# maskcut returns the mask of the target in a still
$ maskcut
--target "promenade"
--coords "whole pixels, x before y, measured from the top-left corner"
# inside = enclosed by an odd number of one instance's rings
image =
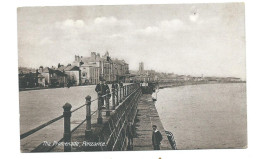
[[[161,150],[170,150],[172,149],[167,137],[156,108],[154,103],[150,94],[143,94],[138,103],[138,107],[137,108],[138,110],[136,120],[136,136],[134,139],[133,151],[144,150],[153,150],[152,141],[152,125],[157,125],[158,130],[160,131],[163,137],[163,139],[161,143]]]
[[[32,135],[34,138],[29,137],[21,141],[21,151],[26,152],[43,152],[50,151],[55,152],[70,151],[74,152],[83,151],[119,151],[126,150],[127,144],[126,130],[127,120],[135,121],[136,133],[134,140],[133,150],[153,150],[152,141],[152,124],[157,125],[158,129],[162,134],[163,138],[161,145],[161,150],[170,150],[171,148],[163,126],[154,103],[150,94],[143,94],[138,84],[133,84],[129,85],[126,85],[121,88],[121,95],[118,100],[120,101],[113,110],[111,105],[115,99],[115,94],[112,95],[111,101],[107,100],[105,104],[109,110],[109,114],[105,111],[98,111],[101,113],[94,113],[97,108],[97,104],[102,102],[94,103],[98,101],[94,98],[90,99],[94,102],[86,102],[89,108],[81,109],[84,105],[78,108],[74,109],[69,108],[66,112],[64,107],[63,116],[56,120],[57,122],[47,127],[49,131],[43,134],[36,133]],[[92,147],[88,145],[84,145],[85,142],[92,143],[90,142],[97,143],[101,142],[105,145]],[[64,144],[62,144],[63,140],[65,144],[71,142],[72,145],[65,150]],[[103,118],[103,123],[97,123],[97,119]],[[44,135],[44,137],[40,139],[39,135]],[[66,113],[70,114],[65,119]],[[86,130],[88,130],[88,134],[86,137]],[[80,92],[80,94],[88,94]],[[67,135],[66,138],[62,135]],[[86,92],[85,88],[83,92]],[[58,120],[64,118],[63,120]]]
[[[138,103],[137,110],[138,110],[137,114],[136,125],[136,136],[134,137],[134,141],[133,150],[136,151],[149,150],[153,150],[152,141],[152,126],[150,126],[154,124],[157,125],[158,129],[161,133],[163,137],[163,139],[161,143],[161,150],[172,150],[165,132],[164,128],[162,124],[155,106],[153,102],[150,94],[143,94]],[[84,124],[78,128],[72,135],[72,142],[83,141],[85,140],[85,126]],[[72,151],[74,152],[85,151],[83,146],[79,147],[72,147]],[[51,151],[56,152],[61,152],[63,151],[63,147],[59,146],[57,146]],[[104,118],[104,122],[108,122],[108,118]],[[80,142],[80,145],[82,145],[82,142]]]

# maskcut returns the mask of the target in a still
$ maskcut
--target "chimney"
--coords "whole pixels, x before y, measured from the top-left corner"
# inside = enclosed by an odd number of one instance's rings
[[[80,61],[80,56],[79,55],[75,55],[75,61],[78,62]],[[82,56],[81,57],[82,59]]]
[[[79,66],[83,65],[84,63],[84,61],[83,63],[81,59],[81,63],[80,61]]]
[[[91,52],[91,57],[92,59],[96,59],[96,52]]]
[[[100,54],[98,52],[97,54],[97,58],[100,58]]]
[[[109,52],[107,51],[106,50],[105,56],[109,56]]]

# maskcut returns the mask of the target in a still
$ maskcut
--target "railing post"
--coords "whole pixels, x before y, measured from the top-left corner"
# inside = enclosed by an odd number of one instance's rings
[[[123,89],[122,98],[124,101],[125,95],[125,86],[123,86],[122,89]]]
[[[109,98],[110,94],[108,93],[110,93],[108,89],[106,92],[105,100],[106,110],[106,116],[110,116],[109,103]]]
[[[127,95],[127,85],[125,85],[125,98]]]
[[[127,98],[128,92],[128,85],[126,85],[125,88],[125,95]]]
[[[103,97],[102,97],[101,93],[98,93],[98,113],[97,124],[102,124],[103,123],[102,112],[102,107],[104,102],[101,101],[103,101]]]
[[[64,113],[63,111],[64,121],[64,134],[63,136],[65,145],[64,143],[64,152],[71,152],[71,128],[70,124],[71,110],[72,107],[71,104],[67,103],[63,106]]]
[[[125,99],[127,96],[127,85],[125,85]]]
[[[122,101],[122,89],[121,91],[122,87],[120,86],[119,86],[119,96],[120,94],[119,100],[120,104]]]
[[[112,88],[112,110],[115,110],[115,90],[116,89]]]
[[[91,129],[91,96],[88,95],[85,99],[86,101],[86,123],[85,138],[86,138],[90,136],[92,132]]]
[[[119,103],[119,92],[118,94],[119,89],[118,88],[120,87],[117,87],[116,90],[116,105],[120,104]]]

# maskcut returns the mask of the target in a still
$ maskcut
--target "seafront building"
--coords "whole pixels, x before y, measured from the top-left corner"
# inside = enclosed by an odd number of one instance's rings
[[[24,88],[43,87],[63,87],[68,85],[84,85],[97,84],[100,80],[104,79],[109,83],[121,81],[124,82],[167,82],[174,82],[176,83],[185,82],[239,82],[243,81],[239,78],[233,77],[206,77],[200,76],[180,75],[172,73],[157,72],[154,70],[145,70],[144,63],[142,62],[139,63],[139,69],[136,71],[133,70],[129,71],[129,64],[122,60],[116,58],[112,58],[107,51],[102,57],[99,53],[91,52],[90,56],[85,57],[76,55],[74,61],[66,66],[59,64],[58,63],[58,67],[39,67],[39,69],[30,69],[22,67],[19,67],[19,88],[24,89]]]
[[[139,70],[137,71],[131,71],[132,73],[131,77],[131,81],[144,82],[155,82],[159,80],[159,79],[158,75],[157,75],[155,70],[145,70],[144,68],[144,64],[145,63],[141,62],[139,64]]]
[[[119,60],[116,58],[112,58],[107,51],[101,58],[100,53],[92,52],[90,57],[85,57],[77,55],[75,55],[75,59],[72,64],[79,67],[81,71],[81,75],[82,83],[85,84],[97,84],[101,78],[105,80],[109,83],[120,80],[124,82],[128,81],[129,73],[129,65],[123,60]]]
[[[129,70],[129,64],[124,61],[125,60],[120,60],[116,58],[112,58],[108,51],[101,57],[99,53],[91,52],[90,56],[86,57],[75,55],[74,61],[66,66],[59,64],[58,63],[58,67],[46,67],[40,66],[39,69],[28,69],[19,67],[19,88],[45,87],[58,87],[67,86],[68,82],[71,85],[78,85],[97,84],[102,79],[103,79],[110,83],[117,81],[129,82],[130,75]]]

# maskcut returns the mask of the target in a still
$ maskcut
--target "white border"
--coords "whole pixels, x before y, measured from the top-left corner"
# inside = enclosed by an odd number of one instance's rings
[[[245,2],[246,20],[246,38],[247,72],[248,117],[248,149],[216,150],[192,150],[170,151],[163,151],[157,152],[153,151],[133,152],[110,152],[64,153],[51,153],[29,154],[20,154],[19,132],[18,81],[17,70],[18,66],[17,45],[17,33],[16,8],[23,6],[59,6],[82,5],[97,5],[134,4],[158,4],[181,3],[186,3],[239,2],[244,2],[239,0],[235,1],[231,0],[227,1],[223,0],[219,1],[199,0],[178,0],[174,1],[166,0],[157,1],[153,0],[126,0],[122,1],[100,0],[91,1],[81,0],[18,0],[16,1],[1,1],[0,17],[1,23],[0,32],[1,30],[1,45],[0,50],[1,58],[1,79],[0,77],[1,102],[0,106],[1,110],[0,116],[1,126],[0,154],[2,158],[27,158],[25,159],[36,158],[41,159],[58,157],[61,158],[76,158],[80,157],[89,158],[107,158],[112,159],[131,158],[158,159],[160,156],[162,159],[171,158],[208,158],[212,159],[239,158],[260,158],[259,151],[260,147],[259,118],[260,114],[259,109],[260,105],[258,100],[259,96],[259,75],[259,46],[260,45],[259,38],[259,20],[260,16],[259,11],[260,9],[259,2],[255,1],[249,1]]]

